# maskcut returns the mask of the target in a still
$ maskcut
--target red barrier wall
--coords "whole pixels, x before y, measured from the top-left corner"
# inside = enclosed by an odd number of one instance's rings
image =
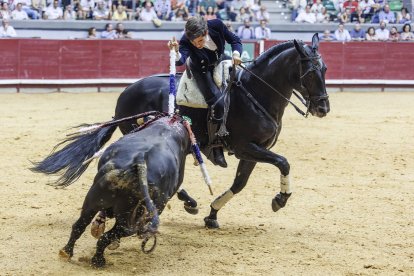
[[[1,39],[0,44],[0,79],[89,79],[112,78],[137,78],[158,73],[169,73],[169,60],[166,41],[130,40],[50,40],[28,39]],[[320,44],[320,51],[328,67],[327,79],[374,79],[397,80],[412,80],[414,73],[414,43],[351,42],[347,44],[330,42]],[[277,43],[276,41],[265,41],[265,49]],[[255,44],[255,53],[259,51],[259,45]],[[178,67],[178,71],[184,69]]]

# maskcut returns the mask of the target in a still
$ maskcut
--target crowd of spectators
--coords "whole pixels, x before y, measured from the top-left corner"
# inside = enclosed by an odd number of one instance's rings
[[[291,20],[295,22],[304,23],[321,23],[336,22],[345,24],[346,23],[374,23],[374,24],[382,22],[389,23],[396,23],[400,24],[411,23],[411,16],[407,8],[403,7],[401,0],[315,0],[288,0],[288,6],[291,10]]]
[[[356,23],[353,28],[350,32],[344,28],[344,23],[339,23],[338,29],[333,33],[326,29],[321,37],[322,41],[339,41],[343,42],[352,41],[414,41],[414,36],[409,23],[405,23],[399,32],[397,27],[393,26],[389,29],[387,28],[387,24],[385,21],[381,21],[378,28],[370,27],[365,30],[362,28],[360,23]]]
[[[112,20],[116,21],[135,20],[149,22],[154,22],[154,20],[171,21],[186,21],[189,17],[197,14],[204,16],[207,20],[218,18],[225,21],[239,22],[241,23],[248,19],[253,22],[269,21],[270,17],[266,7],[261,4],[260,0],[0,0],[1,7],[0,18],[19,20],[37,19],[52,20]]]

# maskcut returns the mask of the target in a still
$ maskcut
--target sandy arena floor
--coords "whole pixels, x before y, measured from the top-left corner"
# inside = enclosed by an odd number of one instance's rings
[[[10,94],[0,95],[0,153],[2,160],[0,167],[0,274],[7,275],[270,275],[414,275],[414,93],[343,93],[331,94],[331,113],[324,119],[312,118],[304,119],[288,107],[281,136],[274,150],[288,158],[291,165],[291,176],[294,192],[286,207],[277,213],[271,211],[271,199],[279,190],[279,171],[271,165],[261,164],[257,166],[246,188],[219,212],[220,230],[204,230],[203,217],[208,214],[210,201],[231,186],[237,163],[233,157],[226,157],[230,165],[227,170],[207,165],[213,181],[215,196],[210,196],[197,167],[192,166],[192,161],[189,157],[184,185],[197,200],[201,209],[197,216],[188,215],[175,197],[161,216],[159,243],[154,253],[145,256],[140,250],[140,241],[135,237],[124,239],[117,251],[106,251],[108,266],[103,270],[95,270],[78,258],[92,255],[97,241],[89,235],[89,226],[75,248],[75,255],[70,263],[59,261],[58,250],[67,243],[72,224],[78,216],[81,205],[96,171],[96,163],[73,185],[63,190],[46,185],[52,178],[29,172],[30,160],[39,160],[46,156],[70,126],[110,120],[119,94]]]

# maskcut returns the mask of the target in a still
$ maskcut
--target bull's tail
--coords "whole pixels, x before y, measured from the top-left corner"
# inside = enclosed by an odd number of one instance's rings
[[[89,162],[84,162],[89,159],[102,148],[105,143],[109,140],[116,129],[117,125],[103,127],[88,133],[73,135],[56,145],[52,151],[52,153],[43,160],[39,162],[33,162],[32,171],[42,173],[49,175],[61,175],[56,182],[56,185],[65,187],[71,184],[81,176],[88,167]],[[65,144],[66,144],[63,148],[57,151],[56,150],[59,146]]]
[[[149,218],[149,223],[146,227],[145,232],[150,235],[152,235],[156,234],[158,229],[159,223],[159,217],[157,209],[152,200],[149,193],[147,175],[147,167],[145,161],[141,161],[137,163],[137,168],[139,183],[139,188],[141,192],[144,197],[144,199]]]

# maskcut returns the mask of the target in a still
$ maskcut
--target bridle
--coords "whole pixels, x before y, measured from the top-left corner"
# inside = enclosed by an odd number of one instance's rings
[[[325,93],[324,95],[316,96],[310,96],[308,88],[303,85],[303,79],[310,73],[314,71],[322,70],[321,56],[318,54],[314,55],[300,58],[299,72],[300,86],[303,91],[306,91],[307,95],[303,97],[295,91],[292,91],[293,93],[298,99],[306,108],[306,112],[302,110],[295,104],[276,89],[260,77],[254,73],[244,65],[239,65],[239,67],[246,71],[259,80],[275,92],[281,97],[294,107],[297,112],[307,119],[308,116],[311,102],[316,102],[320,100],[326,100],[329,96]],[[242,72],[244,71],[239,71],[237,78],[236,85],[246,92],[248,92],[242,84],[241,80]],[[304,74],[302,74],[303,70],[303,62],[312,63]],[[255,62],[255,58],[254,60],[243,62],[244,63],[251,62]],[[261,110],[265,108],[259,107]],[[253,98],[250,95],[249,98]],[[256,105],[259,103],[255,103]]]

